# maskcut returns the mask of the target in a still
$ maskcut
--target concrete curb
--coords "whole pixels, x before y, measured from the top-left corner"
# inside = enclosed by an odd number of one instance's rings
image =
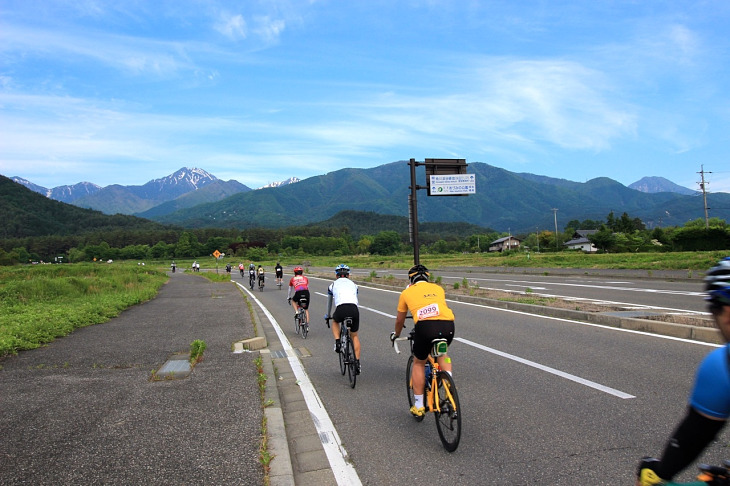
[[[286,432],[286,428],[279,395],[277,378],[274,368],[270,351],[266,349],[254,348],[260,349],[259,353],[262,358],[262,366],[267,379],[264,394],[264,403],[272,403],[264,408],[268,436],[267,443],[269,452],[272,458],[269,464],[269,478],[271,486],[288,486],[295,485],[293,469]],[[253,339],[258,346],[262,343],[267,346],[266,338],[260,334],[264,334],[264,327],[255,309],[252,315],[258,336]]]

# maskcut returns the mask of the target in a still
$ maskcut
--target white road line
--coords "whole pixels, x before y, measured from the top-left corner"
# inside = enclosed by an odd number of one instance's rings
[[[332,422],[321,400],[307,374],[301,362],[277,321],[261,302],[244,286],[237,283],[258,304],[273,326],[286,353],[290,365],[299,384],[325,452],[338,485],[348,486],[353,485],[362,485],[361,481],[354,467],[348,461],[348,455]]]
[[[456,336],[454,340],[508,359],[530,366],[555,375],[566,379],[617,397],[623,399],[635,398],[635,396],[626,393],[568,373],[513,355],[491,348],[482,345]]]
[[[510,359],[575,382],[617,397],[623,399],[635,398],[635,396],[568,373],[513,355],[485,346],[463,338],[456,337],[453,339],[460,342],[505,358]],[[360,308],[369,310],[387,317],[395,318],[396,316],[371,308],[360,306]],[[374,289],[378,291],[384,289]],[[484,308],[489,306],[480,306]],[[565,320],[569,322],[576,322],[572,321]],[[391,292],[393,291],[385,290]]]

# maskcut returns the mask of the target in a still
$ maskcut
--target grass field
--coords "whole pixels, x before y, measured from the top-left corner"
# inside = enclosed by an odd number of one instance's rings
[[[16,353],[21,350],[33,349],[69,333],[78,328],[107,321],[128,307],[148,300],[155,296],[159,288],[168,278],[164,273],[149,266],[141,267],[134,264],[116,264],[110,265],[98,264],[76,264],[0,267],[0,357]]]

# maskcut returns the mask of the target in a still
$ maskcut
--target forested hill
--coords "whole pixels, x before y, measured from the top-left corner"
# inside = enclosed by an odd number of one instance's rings
[[[170,227],[134,216],[120,215],[107,215],[95,210],[84,209],[76,206],[50,199],[19,184],[6,177],[0,175],[0,233],[0,238],[20,238],[53,235],[63,236],[79,234],[92,231],[121,230],[160,230]]]
[[[382,231],[394,231],[400,234],[409,234],[409,225],[408,218],[403,216],[384,215],[372,212],[363,211],[345,210],[324,221],[312,224],[313,227],[332,228],[348,228],[350,235],[356,240],[365,235],[375,235]],[[428,240],[428,235],[437,235],[441,238],[455,237],[464,238],[477,234],[483,234],[494,233],[493,229],[462,222],[428,222],[419,224],[419,233]]]
[[[425,191],[417,191],[419,223],[442,221],[463,222],[514,234],[553,228],[556,215],[559,227],[569,220],[602,220],[611,212],[618,214],[625,212],[641,219],[648,228],[684,225],[688,221],[704,217],[702,197],[690,196],[664,192],[651,194],[631,189],[609,178],[598,178],[582,183],[556,179],[528,177],[486,164],[475,162],[469,164],[468,172],[476,176],[476,193],[465,197],[428,197]],[[408,162],[400,161],[368,169],[343,169],[283,187],[240,193],[212,204],[204,204],[153,219],[190,228],[217,227],[247,228],[252,227],[277,228],[309,224],[329,219],[341,211],[352,210],[407,217],[410,180]],[[730,220],[730,193],[708,194],[708,205],[712,210],[709,216]],[[418,167],[417,184],[425,184],[425,168]]]

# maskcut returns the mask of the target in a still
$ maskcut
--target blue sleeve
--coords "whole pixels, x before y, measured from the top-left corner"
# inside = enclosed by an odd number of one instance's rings
[[[697,371],[694,387],[690,399],[690,405],[699,412],[710,417],[724,420],[730,417],[730,365],[727,345],[711,352],[702,362]]]

